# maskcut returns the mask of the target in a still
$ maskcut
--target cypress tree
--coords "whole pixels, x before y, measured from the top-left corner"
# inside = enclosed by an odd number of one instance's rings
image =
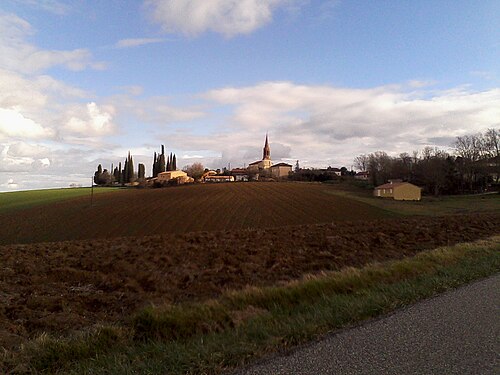
[[[119,162],[118,173],[118,179],[120,184],[123,185],[124,182],[123,177],[122,164],[123,163]]]
[[[99,180],[102,174],[103,173],[101,164],[99,164],[97,170],[94,174],[94,182],[95,184],[99,184]]]
[[[165,172],[165,167],[166,169],[165,162],[165,155],[162,153],[163,154],[159,155],[159,160],[158,165],[159,173],[161,172]]]
[[[132,157],[129,151],[128,158],[128,173],[127,178],[129,183],[134,181],[135,179],[134,166]]]
[[[175,170],[173,171],[177,170],[176,161],[176,156],[174,153],[173,157],[172,166],[172,170]]]
[[[122,172],[123,179],[123,183],[128,183],[128,169],[129,171],[128,163],[128,159],[125,159],[123,173]]]
[[[153,166],[152,173],[152,177],[157,177],[158,173],[157,166],[157,156],[155,151],[154,154]]]
[[[144,164],[140,163],[138,165],[138,180],[140,180],[141,181],[145,179],[145,168]]]

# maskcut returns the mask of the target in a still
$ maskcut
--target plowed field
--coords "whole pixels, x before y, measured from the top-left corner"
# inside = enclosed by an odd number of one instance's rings
[[[499,233],[500,214],[481,214],[443,217],[358,221],[274,228],[191,233],[176,235],[105,239],[0,246],[0,347],[12,348],[27,338],[44,331],[58,333],[80,329],[98,322],[111,322],[123,319],[145,304],[191,300],[216,296],[226,289],[237,289],[249,285],[269,285],[299,277],[304,274],[337,269],[412,255],[421,250],[454,243],[468,241]],[[232,214],[222,212],[209,200],[198,209],[205,214],[203,227],[210,226],[210,213],[220,222],[227,223]],[[277,214],[258,218],[280,225],[279,218],[291,210],[287,206],[276,204]],[[247,207],[245,202],[233,202],[236,210],[247,210],[251,217],[254,207]],[[306,218],[309,208],[304,205],[296,208],[294,215],[301,211]],[[317,191],[311,198],[316,205],[322,192]],[[335,209],[333,200],[330,207],[323,203],[326,211]],[[236,222],[234,227],[240,227],[247,221]],[[137,223],[134,214],[129,214],[133,223]],[[285,202],[294,202],[288,197],[284,196]],[[291,186],[290,195],[296,194]],[[351,206],[342,208],[349,212]],[[107,224],[100,218],[100,225]],[[259,210],[265,205],[264,198]],[[324,213],[323,219],[331,217]],[[107,233],[98,232],[102,237]]]
[[[341,220],[372,219],[386,217],[390,214],[386,211],[349,198],[336,196],[325,192],[327,187],[317,184],[283,183],[233,183],[184,186],[162,189],[132,190],[96,195],[91,208],[89,197],[76,198],[16,211],[0,213],[0,244],[28,243],[82,239],[107,238],[126,236],[138,236],[197,231],[230,230],[252,228],[264,228],[288,225],[323,223]]]

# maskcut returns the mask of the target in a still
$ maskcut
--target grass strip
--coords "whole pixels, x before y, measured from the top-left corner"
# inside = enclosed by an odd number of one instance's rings
[[[0,213],[6,213],[21,209],[25,209],[37,206],[45,205],[69,199],[85,196],[89,196],[90,200],[91,188],[63,188],[61,189],[57,189],[35,190],[0,193]],[[114,187],[108,187],[104,188],[100,187],[95,187],[93,194],[107,193],[121,189]]]
[[[245,364],[261,355],[308,341],[333,329],[348,326],[477,279],[500,272],[500,235],[487,240],[441,248],[421,253],[411,258],[369,265],[360,269],[351,268],[308,277],[282,286],[246,289],[227,293],[217,300],[182,305],[149,307],[138,313],[123,327],[109,327],[75,337],[59,339],[44,337],[29,344],[19,353],[10,359],[10,369],[16,364],[19,369],[42,373],[87,373],[98,374],[153,373],[184,374],[206,373],[213,374]]]
[[[394,216],[439,216],[453,214],[458,214],[488,212],[497,212],[500,208],[500,194],[462,195],[438,196],[423,196],[421,201],[399,201],[391,199],[387,199],[373,196],[370,192],[348,189],[345,190],[332,188],[334,189],[325,189],[326,193],[355,200],[383,210]]]

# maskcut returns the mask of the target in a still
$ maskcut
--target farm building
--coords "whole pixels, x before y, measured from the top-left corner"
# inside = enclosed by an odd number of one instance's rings
[[[369,172],[365,171],[361,171],[363,172],[358,172],[354,177],[355,179],[360,180],[365,180],[365,181],[369,179]]]
[[[178,179],[179,183],[186,183],[193,182],[193,179],[190,177],[188,177],[186,172],[178,170],[174,171],[172,171],[160,172],[158,175],[157,180],[161,182],[166,182],[174,179]]]
[[[207,182],[213,182],[217,183],[222,182],[234,182],[235,180],[233,176],[217,175],[209,175],[204,177],[204,181]]]
[[[421,200],[421,188],[408,182],[390,181],[391,182],[375,187],[374,192],[374,196],[381,197],[392,198],[396,200]]]
[[[235,168],[231,170],[231,175],[234,176],[236,182],[237,181],[248,181],[249,179],[248,173],[246,169],[240,168]]]
[[[272,177],[277,178],[287,178],[292,171],[292,165],[291,165],[284,163],[279,163],[270,167],[271,175]]]

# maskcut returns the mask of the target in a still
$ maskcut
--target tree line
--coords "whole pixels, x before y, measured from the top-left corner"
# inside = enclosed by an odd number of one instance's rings
[[[380,185],[391,179],[399,179],[410,182],[423,188],[424,192],[435,195],[446,194],[457,194],[479,192],[485,191],[489,184],[498,184],[500,175],[500,133],[498,129],[489,129],[485,132],[471,135],[458,136],[452,145],[453,154],[435,147],[426,147],[420,151],[414,151],[411,155],[405,152],[396,157],[389,156],[386,152],[382,151],[357,156],[354,160],[356,168],[360,170],[369,172],[370,182],[375,186]]]
[[[145,165],[141,163],[138,164],[137,173],[134,168],[133,158],[129,152],[127,157],[124,162],[122,167],[121,161],[117,167],[111,166],[111,174],[107,169],[103,169],[101,164],[99,164],[94,174],[94,183],[98,185],[112,185],[116,184],[123,185],[136,182],[140,183],[146,181],[145,172]],[[176,159],[177,161],[176,155],[172,152],[166,159],[165,154],[165,148],[163,144],[161,147],[161,154],[154,152],[153,167],[152,169],[153,177],[157,177],[160,172],[171,171],[177,170]]]

